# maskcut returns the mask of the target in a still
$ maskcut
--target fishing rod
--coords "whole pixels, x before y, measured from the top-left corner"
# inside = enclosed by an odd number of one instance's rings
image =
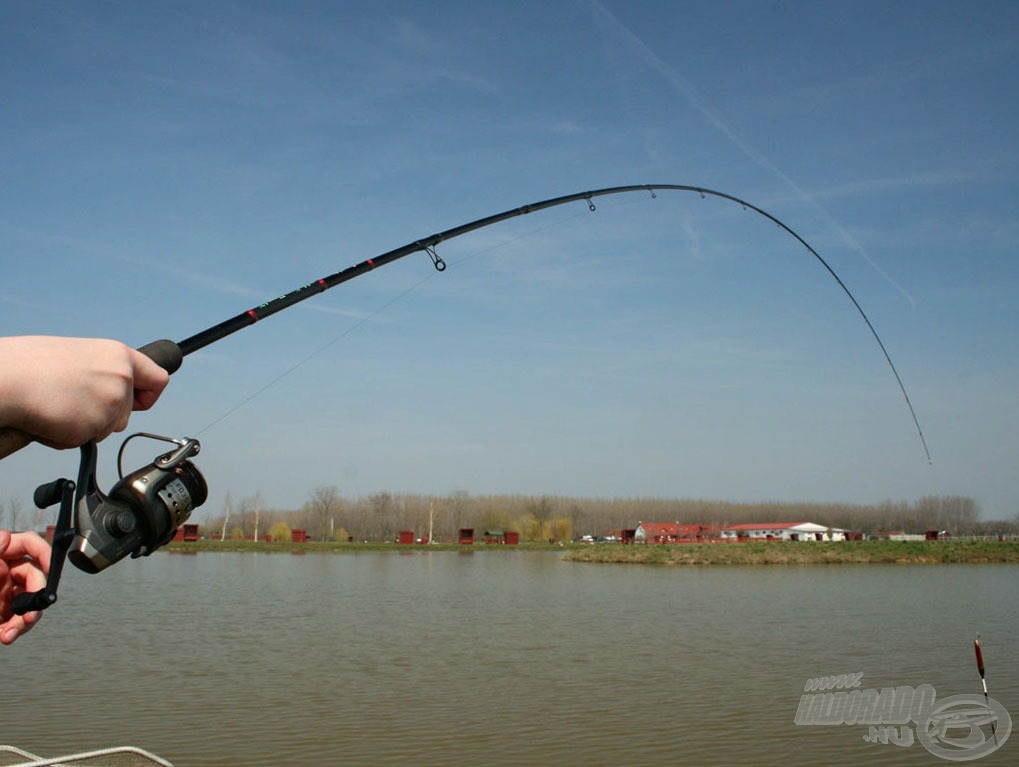
[[[208,496],[204,478],[190,460],[201,449],[196,439],[142,435],[175,443],[177,448],[156,458],[151,464],[121,478],[107,497],[100,492],[95,481],[96,448],[93,442],[83,447],[77,485],[66,478],[40,487],[35,496],[40,507],[61,503],[54,541],[54,553],[61,562],[65,553],[79,569],[95,573],[127,555],[143,556],[160,547]],[[442,243],[503,221],[582,200],[592,212],[596,210],[595,198],[630,193],[645,193],[656,199],[659,190],[692,193],[733,202],[768,219],[800,243],[834,279],[862,317],[890,367],[909,410],[927,458],[931,462],[926,440],[905,386],[885,346],[862,306],[828,262],[798,233],[769,212],[736,196],[699,186],[671,184],[648,184],[609,187],[560,196],[516,207],[433,234],[372,257],[261,304],[180,341],[158,340],[139,349],[172,374],[180,368],[184,357],[313,296],[414,253],[427,252],[436,271],[444,271],[447,265],[435,249]],[[56,600],[56,580],[34,595],[20,594],[22,609],[42,609]],[[12,429],[0,429],[0,459],[28,444],[32,437]]]
[[[442,273],[447,266],[435,249],[441,243],[510,219],[578,201],[585,201],[591,213],[596,210],[594,198],[645,191],[655,200],[657,191],[691,192],[733,202],[770,220],[800,243],[825,269],[853,304],[874,338],[893,374],[910,413],[929,465],[933,462],[923,432],[907,391],[886,347],[860,303],[827,261],[799,234],[772,214],[747,201],[726,193],[698,186],[670,184],[649,184],[610,187],[565,195],[524,205],[466,223],[409,243],[322,278],[246,311],[175,344],[166,340],[155,342],[142,349],[172,374],[178,369],[184,357],[252,324],[320,293],[406,256],[423,251],[429,255],[436,270]]]

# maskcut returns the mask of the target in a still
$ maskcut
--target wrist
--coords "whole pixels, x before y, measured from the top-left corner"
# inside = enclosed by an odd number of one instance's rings
[[[30,347],[31,339],[27,337],[16,337],[4,338],[0,337],[0,427],[23,428],[25,421],[25,411],[29,401],[29,393],[26,389],[26,364],[30,358]]]
[[[48,410],[54,398],[54,374],[49,370],[53,365],[53,359],[59,357],[59,350],[54,348],[54,338],[42,336],[20,336],[16,337],[0,337],[0,426],[19,430],[36,437],[47,436],[39,430],[45,428]]]

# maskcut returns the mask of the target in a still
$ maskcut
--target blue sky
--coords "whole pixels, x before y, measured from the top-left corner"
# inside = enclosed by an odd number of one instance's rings
[[[4,333],[111,336],[136,346],[158,338],[182,339],[259,303],[371,256],[472,219],[549,197],[619,184],[672,183],[705,186],[747,199],[793,227],[827,259],[871,317],[908,389],[934,459],[930,467],[895,379],[855,308],[808,252],[773,224],[731,203],[690,194],[628,195],[536,213],[441,245],[444,274],[421,253],[359,278],[190,356],[155,409],[132,420],[135,430],[200,436],[214,514],[228,491],[235,499],[259,493],[270,507],[297,508],[316,485],[334,484],[348,497],[378,492],[453,492],[872,503],[937,495],[972,495],[989,519],[1019,514],[1017,382],[1017,261],[1019,7],[1012,3],[666,3],[573,0],[517,3],[9,2],[0,34],[0,312]],[[0,463],[1,496],[29,498],[34,484],[73,472],[77,456],[33,446]],[[112,481],[116,438],[102,452],[105,485]]]

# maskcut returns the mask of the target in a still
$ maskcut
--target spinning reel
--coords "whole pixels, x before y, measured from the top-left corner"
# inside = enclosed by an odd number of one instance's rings
[[[14,601],[14,612],[18,614],[44,609],[57,601],[57,589],[65,558],[86,573],[95,574],[130,554],[132,558],[148,555],[172,539],[177,528],[189,518],[193,510],[207,501],[208,489],[205,479],[190,459],[200,452],[200,442],[191,438],[175,439],[139,432],[127,438],[121,447],[118,459],[119,480],[107,495],[100,492],[96,479],[98,448],[93,441],[82,446],[77,483],[64,478],[39,486],[33,499],[40,509],[60,503],[52,544],[53,557],[45,588],[35,592],[19,594]],[[137,436],[173,443],[177,448],[158,456],[149,464],[125,476],[121,466],[125,446]]]

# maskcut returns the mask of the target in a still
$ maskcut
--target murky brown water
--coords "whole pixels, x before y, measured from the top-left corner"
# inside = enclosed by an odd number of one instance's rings
[[[772,765],[947,764],[917,742],[908,747],[865,741],[866,726],[797,726],[793,719],[808,678],[862,672],[861,688],[931,684],[941,697],[981,691],[971,645],[976,630],[982,634],[991,695],[1019,720],[1019,566],[885,566],[677,568],[569,564],[555,555],[517,551],[458,553],[418,551],[351,555],[158,554],[146,560],[125,562],[95,577],[68,570],[59,601],[34,634],[0,651],[3,696],[0,739],[44,755],[124,744],[147,748],[179,765],[495,765]],[[1019,735],[979,765],[1019,763]]]

